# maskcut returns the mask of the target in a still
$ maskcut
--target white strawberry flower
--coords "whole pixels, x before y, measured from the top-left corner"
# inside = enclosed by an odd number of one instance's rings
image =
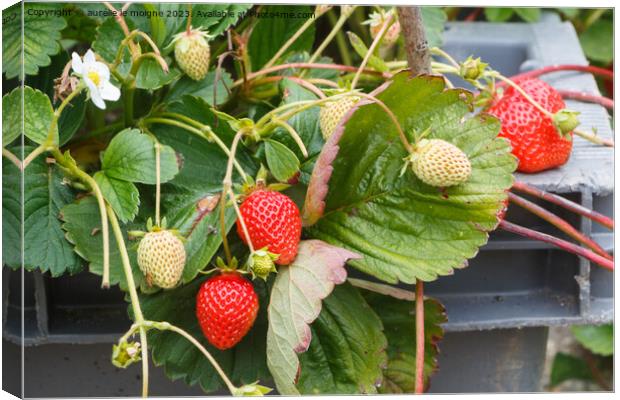
[[[110,82],[110,72],[108,67],[103,63],[96,60],[94,52],[89,49],[82,58],[74,51],[72,55],[72,68],[75,74],[81,77],[89,91],[90,98],[97,107],[104,110],[106,107],[104,100],[117,101],[120,97],[120,90]]]

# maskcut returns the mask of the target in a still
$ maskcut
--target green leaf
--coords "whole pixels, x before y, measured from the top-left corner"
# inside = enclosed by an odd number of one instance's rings
[[[132,129],[128,128],[117,134],[111,141],[102,157],[102,169],[108,177],[128,181],[149,184],[156,184],[155,166],[156,162],[155,140],[149,135],[140,133],[139,129]],[[170,146],[161,146],[160,157],[161,173],[160,182],[164,183],[172,179],[178,173],[179,168],[175,152]]]
[[[513,9],[517,15],[525,21],[530,23],[537,22],[540,18],[541,12],[540,8],[522,7],[517,7]]]
[[[312,323],[319,315],[321,308],[321,301],[329,295],[336,285],[344,282],[347,275],[344,265],[348,259],[358,257],[353,253],[316,240],[300,242],[297,256],[292,265],[280,267],[272,289],[269,307],[269,328],[267,334],[267,362],[279,392],[284,395],[292,395],[299,394],[294,384],[299,366],[297,354],[307,350],[312,337],[308,324]]]
[[[156,42],[161,48],[171,40],[174,34],[175,34],[185,27],[187,16],[187,5],[180,3],[154,3],[148,5],[158,10],[164,14],[162,19],[165,25],[165,34],[162,40]],[[159,33],[155,36],[159,39]],[[153,28],[151,28],[151,32],[153,33]],[[161,30],[161,27],[157,28]]]
[[[3,229],[3,252],[9,250],[3,258],[4,262],[14,269],[21,267],[21,221],[22,203],[23,205],[23,237],[24,263],[26,270],[40,269],[43,273],[49,271],[52,277],[56,277],[66,273],[74,274],[82,269],[82,262],[74,252],[71,245],[64,237],[59,216],[61,208],[74,200],[74,194],[63,181],[62,175],[54,164],[45,163],[45,156],[39,156],[28,165],[23,176],[23,204],[20,193],[22,172],[12,163],[3,162]],[[13,152],[19,154],[21,148],[15,148]],[[25,152],[30,152],[33,148],[26,148]]]
[[[592,381],[593,377],[590,369],[585,360],[576,357],[571,355],[559,352],[556,355],[553,361],[550,380],[550,386],[556,386],[567,380],[575,379],[588,381]]]
[[[265,152],[268,166],[271,172],[276,179],[281,182],[286,182],[295,176],[299,171],[300,163],[294,152],[279,142],[268,139],[265,142]]]
[[[3,71],[8,80],[21,75],[22,64],[26,75],[36,75],[40,67],[49,65],[51,61],[50,56],[57,54],[61,49],[59,42],[61,38],[61,32],[66,26],[66,20],[60,15],[64,6],[62,3],[57,4],[47,3],[23,3],[23,42],[22,38],[22,14],[21,3],[3,11],[3,26],[2,30],[3,42]]]
[[[266,289],[263,281],[253,281],[259,298],[260,309],[253,327],[240,343],[233,348],[223,352],[210,345],[203,335],[198,323],[195,312],[197,292],[207,277],[201,277],[188,284],[172,290],[161,291],[152,295],[140,295],[140,302],[146,319],[158,321],[166,321],[183,329],[200,342],[212,354],[235,385],[247,384],[259,380],[263,383],[269,379],[265,356],[265,338],[267,325],[266,312]],[[183,379],[186,384],[191,385],[199,384],[205,392],[212,392],[224,387],[222,380],[202,353],[186,339],[175,333],[152,330],[148,334],[148,341],[155,365],[164,366],[166,374],[171,380]]]
[[[43,143],[47,138],[48,132],[53,120],[54,112],[49,98],[45,94],[38,90],[27,87],[19,87],[3,97],[3,145],[10,143],[18,136],[21,131],[22,125],[22,95],[25,108],[23,115],[24,133],[30,139],[39,144]],[[56,143],[58,139],[57,125],[54,131]]]
[[[361,38],[352,32],[347,32],[348,37],[351,44],[354,49],[359,56],[363,59],[365,58],[368,52],[368,49]],[[369,58],[368,65],[377,70],[381,72],[385,72],[389,70],[388,66],[385,63],[381,58],[373,54]]]
[[[388,341],[388,363],[387,368],[384,372],[384,379],[379,391],[383,393],[414,393],[415,387],[415,368],[416,348],[415,341],[416,335],[415,302],[410,300],[403,300],[363,290],[362,295],[383,321],[384,331]],[[424,305],[424,329],[425,343],[424,380],[425,391],[428,387],[431,375],[438,369],[437,357],[439,352],[437,344],[444,336],[443,328],[440,326],[447,321],[444,307],[437,300],[430,298],[425,298]]]
[[[428,45],[431,47],[440,47],[443,43],[443,33],[445,28],[445,24],[447,20],[447,16],[443,8],[439,7],[421,7],[421,15],[427,38]]]
[[[578,16],[581,10],[582,9],[576,8],[561,7],[556,9],[560,12],[565,16],[570,19],[572,19]]]
[[[97,275],[102,275],[103,269],[103,244],[101,228],[102,227],[100,213],[96,199],[92,196],[88,196],[62,208],[61,217],[64,222],[62,227],[66,233],[66,239],[74,245],[74,251],[89,263],[89,271]],[[117,243],[111,227],[109,227],[110,251],[110,281],[111,285],[118,284],[124,291],[128,288]],[[137,287],[144,283],[144,277],[137,264],[136,255],[136,249],[124,234],[125,243],[128,251],[134,279]],[[123,232],[138,227],[136,224],[131,226],[120,226]]]
[[[597,326],[591,325],[576,326],[570,327],[577,340],[585,347],[593,353],[605,356],[613,355],[614,351],[613,340],[614,340],[613,333],[613,325],[611,324]]]
[[[181,156],[183,160],[183,168],[170,184],[189,189],[198,193],[199,198],[208,193],[215,193],[221,191],[228,158],[218,145],[181,128],[165,125],[152,125],[151,130],[161,143],[173,147]],[[214,115],[209,104],[201,98],[190,96],[184,96],[182,101],[177,101],[169,105],[166,111],[179,113],[211,127],[218,136],[229,148],[235,133],[231,129],[228,124]],[[237,159],[246,172],[252,177],[256,172],[257,168],[244,147],[240,146],[237,151]],[[234,180],[238,181],[239,175],[235,173]]]
[[[492,7],[485,7],[484,11],[486,19],[491,22],[504,22],[508,20],[512,17],[514,13],[514,9],[505,7],[500,8]]]
[[[2,259],[2,263],[14,269],[20,268],[22,261],[22,212],[23,207],[22,192],[22,173],[16,166],[4,157],[2,157]],[[10,150],[21,160],[21,148],[17,147]],[[3,117],[7,114],[3,113]]]
[[[250,4],[194,4],[192,11],[192,25],[195,27],[201,27],[207,30],[211,36],[218,36],[225,32],[229,27],[237,22],[252,5]]]
[[[184,76],[173,85],[165,98],[167,102],[179,101],[184,95],[192,95],[201,98],[211,105],[216,106],[225,103],[229,97],[229,88],[232,84],[232,80],[228,72],[222,71],[220,76],[218,77],[216,71],[210,71],[203,80],[197,82],[186,76]],[[218,78],[216,84],[216,78]]]
[[[67,27],[62,32],[63,41],[69,39],[84,43],[89,43],[95,40],[97,22],[95,19],[88,17],[80,5],[74,5],[70,16],[66,17]]]
[[[119,46],[125,37],[125,35],[122,29],[119,25],[114,17],[107,17],[97,29],[96,39],[92,44],[92,49],[105,60],[112,63],[115,60]],[[130,20],[126,18],[127,25],[131,31],[134,27],[133,24]],[[128,54],[126,48],[123,53]]]
[[[166,15],[160,16],[159,12],[163,10],[161,8],[168,5],[157,3],[153,4],[145,3],[141,4],[145,11],[149,13],[148,19],[150,27],[150,35],[153,40],[158,47],[161,48],[166,38],[167,32],[167,20],[169,19],[173,21],[178,20],[178,18],[166,18]],[[183,6],[180,4],[173,4],[178,7]]]
[[[258,70],[266,64],[283,46],[286,42],[306,21],[304,18],[281,18],[260,18],[254,27],[251,34],[248,45],[248,52],[250,56],[253,70]],[[283,59],[288,54],[298,51],[310,51],[314,41],[315,29],[313,24],[287,50],[287,54],[283,54]],[[260,12],[272,13],[278,15],[293,13],[311,13],[312,9],[307,6],[273,5],[263,7]]]
[[[222,242],[219,219],[220,215],[219,203],[220,194],[215,192],[201,191],[197,189],[191,190],[180,187],[167,188],[167,190],[163,195],[163,206],[166,210],[166,216],[169,227],[179,230],[185,239],[186,263],[183,273],[183,282],[190,282],[197,276],[198,272],[205,269],[219,248]],[[230,230],[236,220],[236,214],[232,208],[228,207],[225,212],[226,232]]]
[[[588,59],[606,64],[613,62],[613,22],[606,20],[599,20],[586,29],[579,37],[584,52]]]
[[[140,89],[154,90],[162,87],[172,82],[180,76],[180,72],[175,68],[170,68],[169,72],[166,73],[158,62],[152,59],[146,59],[141,64],[136,77],[136,87]]]
[[[454,268],[465,268],[467,259],[475,256],[479,248],[487,242],[488,232],[496,227],[498,213],[512,183],[516,162],[507,140],[497,137],[500,126],[499,121],[486,115],[471,116],[472,95],[461,89],[446,90],[444,81],[440,77],[422,76],[410,79],[406,73],[399,73],[377,97],[391,109],[405,132],[410,135],[408,141],[413,141],[412,132],[422,132],[430,127],[429,138],[443,139],[457,146],[470,158],[472,173],[467,183],[443,189],[432,187],[421,182],[409,167],[402,177],[403,159],[407,154],[393,123],[379,106],[362,101],[346,123],[345,130],[330,137],[317,161],[307,193],[303,214],[306,226],[319,221],[307,231],[311,236],[364,255],[364,259],[351,261],[350,265],[390,283],[400,282],[413,283],[417,279],[427,281],[452,273]]]
[[[323,308],[318,318],[312,325],[312,340],[307,352],[300,355],[300,374],[297,386],[301,394],[338,394],[365,393],[372,394],[377,392],[377,386],[381,383],[387,360],[386,350],[387,342],[380,319],[365,301],[357,289],[346,283],[336,287],[330,296],[323,301]]]
[[[84,119],[87,104],[85,91],[74,99],[63,111],[58,121],[58,127],[60,135],[60,144],[61,146],[68,142],[80,127]],[[29,86],[35,89],[39,89],[51,99],[53,99],[55,90],[54,85],[54,80],[61,76],[66,65],[71,59],[69,55],[66,51],[62,51],[53,57],[50,66],[40,68],[38,75],[27,78]],[[56,108],[60,105],[62,100],[58,99],[51,104]]]
[[[23,91],[21,87],[18,87],[2,97],[2,145],[5,147],[19,137],[22,129],[22,95]]]
[[[133,220],[138,212],[140,201],[138,190],[134,184],[130,182],[109,177],[103,171],[99,171],[93,176],[101,190],[104,197],[113,209],[121,222],[126,223]]]
[[[300,136],[308,152],[308,159],[304,158],[299,148],[288,132],[282,128],[278,128],[275,132],[272,138],[283,144],[289,149],[293,151],[298,159],[302,160],[302,173],[301,180],[305,182],[309,179],[309,174],[304,171],[312,171],[313,165],[325,142],[320,130],[319,119],[320,107],[313,107],[296,114],[287,121]],[[288,104],[300,101],[313,100],[317,99],[316,95],[291,80],[283,79],[280,85],[282,94],[282,101],[280,105]]]

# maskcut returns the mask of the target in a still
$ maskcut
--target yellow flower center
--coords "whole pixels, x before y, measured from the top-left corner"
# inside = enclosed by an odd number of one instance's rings
[[[92,70],[87,73],[88,78],[97,86],[99,86],[101,80],[99,75],[98,72]]]

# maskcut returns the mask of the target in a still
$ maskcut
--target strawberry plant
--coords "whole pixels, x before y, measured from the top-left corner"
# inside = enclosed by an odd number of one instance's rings
[[[435,370],[446,311],[439,301],[424,296],[423,284],[465,268],[497,227],[549,243],[613,270],[613,257],[561,218],[517,195],[511,189],[558,203],[613,230],[612,219],[514,180],[513,171],[535,172],[561,165],[569,159],[573,134],[611,147],[612,142],[580,128],[577,113],[567,109],[553,89],[530,76],[511,80],[473,56],[459,63],[439,48],[444,15],[441,9],[358,7],[140,3],[59,5],[27,3],[27,9],[71,10],[67,21],[24,19],[26,33],[30,28],[45,52],[24,54],[25,86],[18,85],[18,52],[12,48],[17,30],[5,29],[4,76],[15,87],[3,96],[3,263],[12,268],[49,272],[52,277],[86,271],[101,276],[103,290],[117,284],[125,293],[132,323],[111,350],[113,364],[121,368],[142,362],[143,396],[148,395],[149,357],[171,377],[212,392],[225,388],[233,395],[263,395],[276,388],[280,394],[404,393],[425,391]],[[571,242],[504,221],[508,201],[533,212],[570,235]],[[470,82],[476,92],[453,86],[453,75]],[[328,15],[333,25],[324,33],[316,22]],[[290,12],[307,17],[260,18]],[[97,26],[76,34],[72,26]],[[344,25],[358,32],[342,35]],[[23,174],[23,197],[18,193]]]

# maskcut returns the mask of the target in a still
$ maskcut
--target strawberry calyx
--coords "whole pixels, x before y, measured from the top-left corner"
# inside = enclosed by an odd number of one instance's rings
[[[242,185],[235,185],[235,190],[240,194],[236,197],[241,202],[255,191],[260,190],[267,190],[280,192],[288,189],[292,185],[278,182],[267,184],[268,171],[261,163],[261,165],[255,179],[248,175]]]
[[[247,270],[249,270],[252,275],[253,279],[260,278],[266,281],[269,275],[273,272],[277,272],[275,262],[279,258],[279,254],[273,253],[268,251],[268,247],[264,247],[254,251],[248,258],[246,265]]]
[[[571,132],[579,126],[580,122],[578,118],[580,112],[574,111],[565,108],[553,114],[553,122],[560,135],[565,139],[570,140],[572,139]]]
[[[221,273],[248,273],[247,271],[243,271],[238,269],[239,263],[237,258],[233,256],[228,264],[220,257],[217,257],[216,262],[216,266],[215,270],[219,271]]]
[[[112,364],[119,368],[126,368],[130,365],[141,360],[140,342],[134,342],[123,340],[118,344],[113,345],[112,359],[111,357]]]
[[[466,60],[460,63],[459,76],[468,81],[476,81],[484,76],[485,71],[489,64],[482,62],[480,57],[475,59],[470,55]]]

